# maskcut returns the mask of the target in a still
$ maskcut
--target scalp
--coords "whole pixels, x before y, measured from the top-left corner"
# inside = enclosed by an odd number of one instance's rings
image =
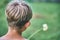
[[[19,26],[23,25],[22,26],[28,21],[32,18],[32,11],[30,7],[29,8],[29,4],[28,6],[25,2],[21,2],[17,1],[19,2],[10,2],[7,6],[5,11],[7,18],[9,26],[10,25],[14,25]]]

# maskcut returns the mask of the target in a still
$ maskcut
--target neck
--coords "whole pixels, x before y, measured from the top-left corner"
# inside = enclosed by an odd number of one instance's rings
[[[14,39],[18,38],[16,39],[20,38],[24,38],[21,36],[22,35],[17,32],[15,31],[17,30],[14,30],[10,28],[9,27],[8,32],[5,36],[7,38]]]

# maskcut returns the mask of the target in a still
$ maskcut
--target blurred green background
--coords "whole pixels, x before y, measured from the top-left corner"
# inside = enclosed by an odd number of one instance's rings
[[[60,0],[24,0],[30,3],[28,4],[30,5],[33,12],[33,16],[31,20],[31,23],[30,28],[29,26],[27,30],[23,32],[23,36],[26,38],[29,38],[32,34],[36,32],[36,31],[41,29],[43,24],[47,24],[48,26],[48,30],[46,31],[40,30],[42,31],[40,31],[30,38],[30,40],[60,40]],[[0,37],[6,34],[8,29],[7,30],[8,27],[6,18],[5,13],[5,8],[7,4],[10,0],[0,0]]]

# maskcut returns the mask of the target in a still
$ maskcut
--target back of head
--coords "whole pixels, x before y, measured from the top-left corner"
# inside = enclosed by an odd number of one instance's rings
[[[13,1],[8,4],[5,11],[7,17],[8,25],[11,27],[23,28],[21,27],[24,26],[26,22],[28,22],[32,17],[32,13],[31,9],[25,2],[21,1],[17,0],[19,1]]]

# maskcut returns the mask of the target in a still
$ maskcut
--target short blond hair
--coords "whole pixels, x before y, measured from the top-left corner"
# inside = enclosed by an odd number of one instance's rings
[[[21,27],[24,26],[25,23],[29,21],[32,17],[32,10],[31,9],[25,2],[21,1],[22,2],[18,1],[14,1],[9,3],[8,4],[5,11],[7,18],[8,24],[11,28],[11,26],[15,26],[19,28],[23,28]]]

